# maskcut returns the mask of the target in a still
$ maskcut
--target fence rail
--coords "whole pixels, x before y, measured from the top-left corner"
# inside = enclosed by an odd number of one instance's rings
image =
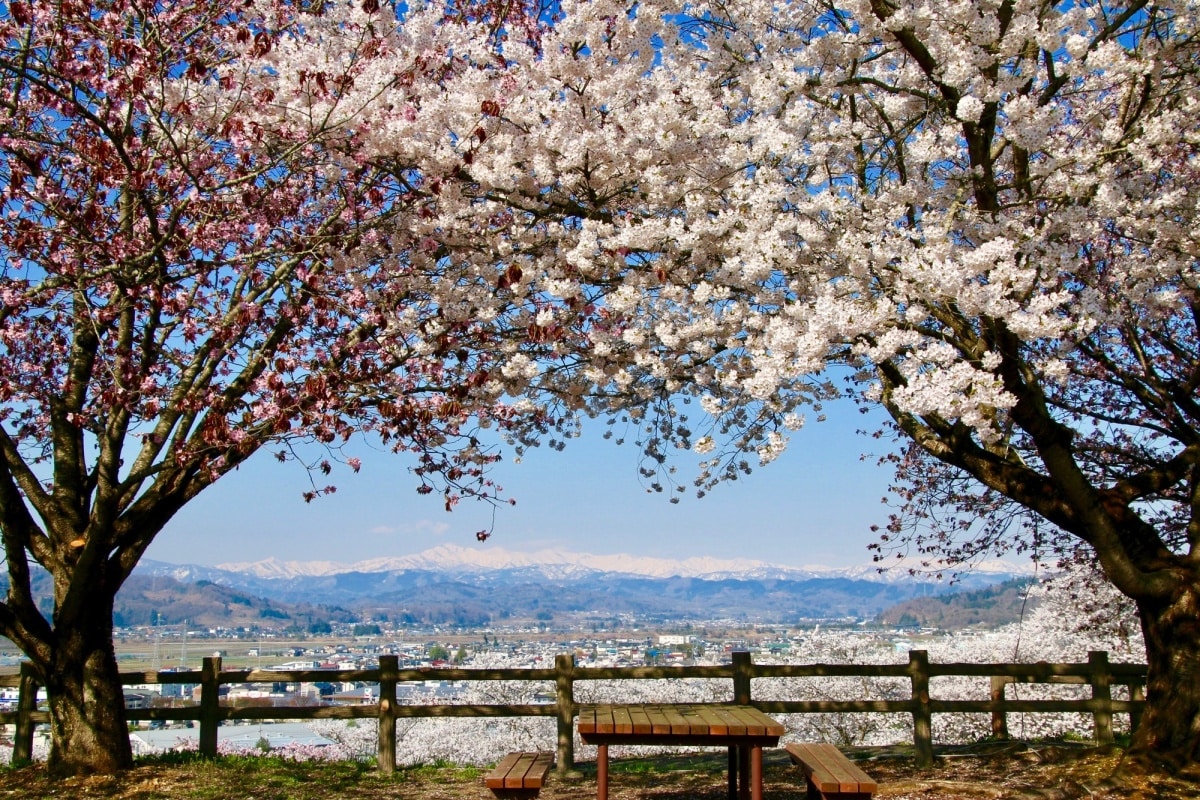
[[[1113,714],[1130,714],[1131,729],[1137,726],[1144,703],[1146,665],[1109,662],[1107,651],[1091,651],[1087,663],[931,663],[925,650],[913,650],[906,664],[880,665],[810,664],[800,665],[754,664],[748,652],[735,652],[730,665],[666,667],[578,667],[570,654],[557,655],[553,669],[399,668],[397,656],[382,655],[377,669],[333,670],[223,670],[220,657],[204,658],[201,670],[121,673],[122,684],[191,684],[200,686],[200,704],[181,708],[127,709],[128,720],[199,721],[199,752],[215,757],[219,723],[232,720],[378,719],[378,768],[388,774],[396,768],[396,719],[418,717],[491,717],[546,716],[557,718],[557,769],[566,772],[575,765],[573,726],[580,707],[574,700],[574,685],[580,681],[696,678],[732,680],[730,702],[752,705],[768,713],[903,713],[912,715],[917,762],[926,766],[933,762],[932,715],[969,712],[990,713],[993,736],[1008,738],[1006,714],[1082,712],[1093,716],[1093,736],[1100,744],[1113,742]],[[379,701],[371,705],[269,707],[220,703],[220,687],[232,683],[299,683],[340,682],[378,683]],[[398,683],[420,681],[541,681],[555,684],[555,702],[542,704],[399,704],[395,693]],[[755,700],[751,681],[765,678],[819,678],[823,677],[890,677],[910,680],[909,698],[898,700]],[[39,680],[31,664],[25,663],[17,676],[0,677],[0,686],[20,687],[15,711],[0,712],[0,724],[15,725],[13,761],[18,764],[31,759],[34,726],[50,721],[48,713],[36,709]],[[1009,683],[1057,683],[1090,685],[1092,697],[1073,700],[1015,700],[1004,697]],[[977,700],[935,699],[930,694],[930,679],[949,676],[989,677],[990,698]],[[1113,700],[1112,686],[1127,686],[1129,700]]]

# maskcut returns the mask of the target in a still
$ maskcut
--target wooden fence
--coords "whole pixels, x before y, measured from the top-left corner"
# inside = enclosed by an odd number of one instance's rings
[[[378,762],[381,772],[392,773],[396,766],[396,719],[418,717],[491,717],[554,716],[557,724],[557,768],[564,773],[575,766],[573,724],[579,708],[574,699],[575,684],[582,681],[696,678],[732,680],[729,702],[753,705],[768,713],[911,713],[917,762],[925,766],[933,763],[933,714],[973,712],[991,713],[993,736],[1007,738],[1006,713],[1027,712],[1049,713],[1080,712],[1092,714],[1096,742],[1113,742],[1113,714],[1128,713],[1135,728],[1144,703],[1145,665],[1110,663],[1106,651],[1090,652],[1087,663],[931,663],[925,650],[910,651],[907,665],[754,664],[748,652],[735,652],[729,665],[660,667],[578,667],[570,654],[557,655],[553,669],[399,668],[397,656],[381,655],[378,669],[350,670],[222,670],[220,657],[205,658],[199,671],[121,673],[123,684],[199,684],[200,704],[177,708],[127,709],[128,720],[199,721],[199,752],[212,757],[217,754],[218,725],[227,720],[295,720],[372,718],[378,720]],[[300,683],[333,682],[378,683],[379,701],[371,705],[265,707],[256,705],[220,704],[220,686],[227,683]],[[398,704],[396,690],[398,683],[417,681],[543,681],[555,684],[555,702],[539,704]],[[755,678],[867,677],[908,679],[911,689],[907,700],[755,700],[751,690]],[[19,675],[0,679],[0,686],[20,686],[16,711],[0,712],[0,723],[15,725],[14,764],[30,760],[34,725],[50,721],[47,711],[37,711],[38,680],[30,664],[23,664]],[[1060,683],[1090,685],[1091,698],[1069,700],[1015,700],[1004,695],[1008,683]],[[931,679],[946,676],[990,677],[990,696],[986,699],[935,699],[930,692]],[[1127,700],[1113,700],[1112,686],[1128,686]]]

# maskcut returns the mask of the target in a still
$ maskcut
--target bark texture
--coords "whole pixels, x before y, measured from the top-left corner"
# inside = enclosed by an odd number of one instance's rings
[[[133,760],[126,719],[124,698],[112,637],[112,597],[94,596],[67,625],[61,619],[56,626],[56,641],[48,668],[44,666],[44,678],[51,714],[51,748],[48,766],[52,773],[60,775],[107,774],[132,766]]]
[[[1143,772],[1165,769],[1173,774],[1196,773],[1200,757],[1200,584],[1189,580],[1166,602],[1143,601],[1138,605],[1146,644],[1148,671],[1146,708],[1128,754],[1128,771]]]

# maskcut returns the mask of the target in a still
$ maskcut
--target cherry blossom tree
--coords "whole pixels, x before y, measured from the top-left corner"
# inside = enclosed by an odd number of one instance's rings
[[[347,92],[362,111],[351,127],[364,153],[447,177],[412,234],[439,243],[431,255],[455,275],[441,301],[473,315],[490,306],[481,290],[522,303],[529,338],[550,345],[542,360],[525,357],[512,343],[494,379],[511,395],[538,398],[547,410],[626,419],[657,480],[673,445],[704,454],[699,490],[750,469],[746,453],[766,464],[778,455],[808,406],[845,392],[888,413],[906,450],[896,459],[907,501],[880,545],[910,544],[955,563],[996,548],[1088,559],[1138,608],[1150,669],[1147,712],[1133,742],[1131,765],[1193,770],[1200,754],[1200,637],[1197,633],[1200,435],[1196,195],[1198,126],[1197,9],[1191,2],[871,1],[562,2],[537,36],[505,28],[497,51],[471,27],[435,27],[415,14],[399,24],[375,7],[346,6],[324,24],[376,32],[367,44],[308,29],[295,47],[360,64],[362,78]],[[435,40],[472,64],[428,92],[396,78],[395,54]],[[302,78],[277,66],[255,76],[293,97]],[[325,112],[305,99],[265,110],[272,121]]]
[[[442,175],[435,169],[418,174],[397,157],[373,164],[346,123],[357,109],[334,101],[357,78],[353,62],[286,65],[287,101],[310,110],[267,128],[256,111],[274,101],[270,89],[253,81],[248,60],[263,64],[320,13],[320,4],[165,3],[148,0],[65,1],[54,3],[8,2],[0,11],[0,380],[0,525],[8,587],[0,607],[0,632],[22,648],[48,692],[52,737],[50,767],[61,773],[109,771],[130,765],[131,755],[111,634],[114,596],[163,525],[192,498],[265,447],[284,460],[302,456],[313,477],[308,499],[331,490],[316,480],[339,465],[357,470],[359,461],[344,448],[361,432],[409,453],[420,492],[442,491],[447,509],[466,494],[499,500],[485,469],[496,457],[477,434],[482,427],[535,430],[548,424],[536,408],[503,405],[498,386],[484,387],[508,335],[536,355],[543,346],[506,324],[513,302],[495,302],[485,320],[439,304],[438,241],[412,238],[404,219],[426,215]],[[520,3],[448,5],[431,25],[475,25],[485,51],[528,12]],[[434,85],[472,66],[449,50],[425,49],[396,56],[397,83]],[[53,578],[52,603],[41,609],[32,589],[38,568]],[[340,34],[364,42],[367,34],[346,27]]]
[[[1150,668],[1147,714],[1131,748],[1137,764],[1195,769],[1200,698],[1184,664],[1200,663],[1200,642],[1193,627],[1200,583],[1194,564],[1197,533],[1200,357],[1196,219],[1196,10],[1192,5],[963,3],[944,8],[913,4],[864,3],[788,21],[780,35],[728,16],[721,34],[757,66],[754,85],[743,76],[746,126],[760,119],[772,152],[753,161],[771,176],[753,175],[753,183],[773,182],[774,223],[792,246],[784,254],[755,248],[772,273],[751,297],[737,386],[750,393],[760,381],[775,389],[818,365],[842,364],[856,370],[854,393],[884,408],[911,446],[900,476],[921,491],[908,495],[909,509],[937,513],[934,501],[952,500],[945,526],[888,530],[953,560],[987,549],[1062,547],[1095,560],[1107,579],[1138,606]],[[778,58],[798,66],[780,75]]]

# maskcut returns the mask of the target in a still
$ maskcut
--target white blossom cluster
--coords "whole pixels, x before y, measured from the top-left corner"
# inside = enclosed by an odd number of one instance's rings
[[[243,84],[269,91],[262,127],[340,124],[358,140],[358,159],[390,163],[411,182],[412,213],[401,215],[389,246],[408,254],[396,264],[425,306],[441,309],[446,319],[498,320],[529,331],[538,353],[511,339],[499,345],[504,363],[473,389],[478,399],[533,396],[570,414],[605,414],[636,406],[657,410],[643,421],[651,458],[665,441],[710,454],[718,443],[773,460],[785,444],[783,418],[830,392],[821,375],[830,363],[865,367],[863,389],[897,416],[962,425],[987,447],[1009,436],[1015,370],[1065,393],[1091,379],[1089,364],[1133,313],[1149,336],[1169,330],[1196,290],[1195,159],[1189,154],[1200,138],[1193,70],[1175,68],[1192,56],[1197,8],[1182,0],[1154,7],[1165,38],[1150,35],[1151,20],[1133,18],[1124,39],[1109,25],[1103,3],[845,2],[834,13],[826,3],[753,0],[736,4],[565,0],[558,20],[533,38],[496,39],[483,23],[444,25],[438,6],[413,6],[400,20],[352,1],[333,4],[247,70]],[[413,305],[398,306],[391,336],[410,347],[428,346],[429,335],[412,338]],[[679,399],[699,395],[715,416],[690,423]],[[313,83],[314,71],[346,76],[334,92]],[[721,477],[721,459],[712,459],[699,485]]]

